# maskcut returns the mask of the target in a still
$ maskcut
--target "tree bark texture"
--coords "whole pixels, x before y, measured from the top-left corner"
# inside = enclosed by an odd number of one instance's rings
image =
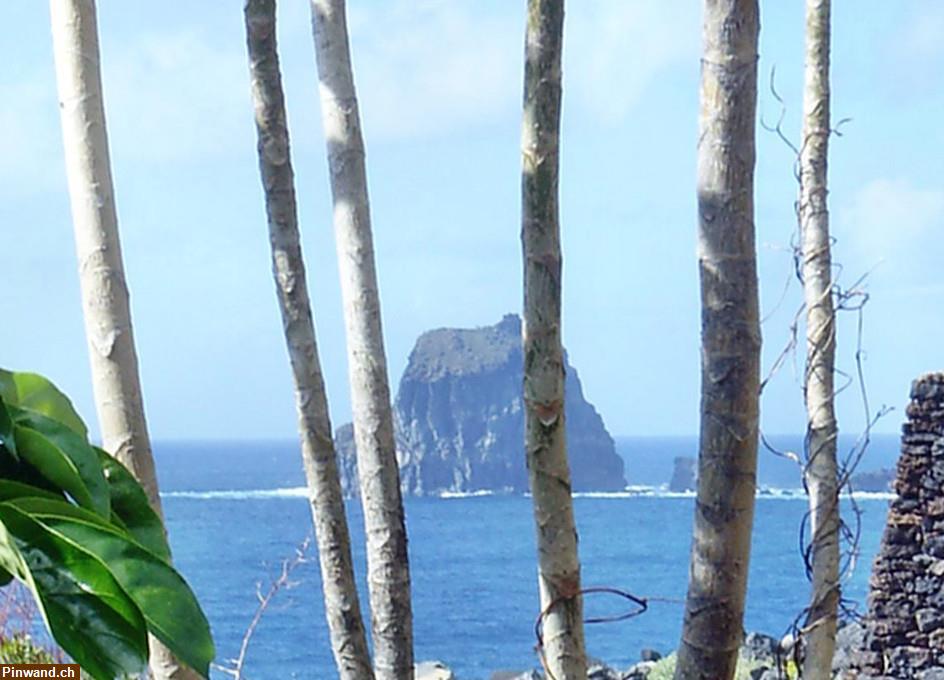
[[[561,680],[586,680],[587,667],[582,616],[580,574],[565,433],[564,392],[565,373],[561,335],[561,282],[562,268],[558,200],[559,138],[561,103],[561,69],[564,5],[562,0],[529,0],[526,36],[524,97],[522,135],[522,238],[524,281],[524,315],[523,330],[525,425],[525,449],[536,524],[540,602],[543,618],[543,660],[549,676]]]
[[[755,124],[759,20],[757,0],[706,0],[704,7],[704,52],[702,62],[700,130],[698,149],[698,245],[702,307],[702,394],[698,483],[688,596],[675,677],[679,680],[729,680],[734,676],[741,639],[755,498],[758,435],[760,338],[754,226],[753,179],[755,160]]]
[[[345,320],[360,496],[364,510],[375,673],[378,680],[400,680],[413,677],[413,646],[410,578],[406,532],[394,438],[393,423],[371,231],[364,150],[355,90],[343,0],[311,0],[312,20],[322,113],[334,209],[334,222]]]
[[[810,499],[812,596],[803,636],[805,650],[803,677],[812,680],[829,680],[835,646],[838,604],[840,599],[839,566],[840,561],[839,538],[840,523],[837,454],[837,425],[834,408],[835,316],[832,295],[832,275],[827,197],[827,171],[830,112],[829,64],[830,58],[830,0],[806,0],[806,51],[803,128],[800,161],[800,190],[799,211],[802,251],[802,272],[807,314],[807,348],[805,395],[808,418],[806,447],[808,455],[805,476]]]
[[[162,515],[159,491],[146,422],[131,320],[129,295],[122,260],[102,94],[95,0],[50,0],[50,12],[65,161],[76,244],[82,300],[94,395],[102,438],[102,447],[121,461],[141,484],[157,514]],[[194,670],[180,664],[157,638],[149,636],[151,674],[159,680],[200,678]]]
[[[286,343],[293,374],[302,456],[318,547],[324,600],[333,653],[341,680],[374,680],[355,581],[349,533],[334,446],[326,393],[320,364],[300,242],[293,172],[277,44],[275,0],[248,0],[244,6],[252,93],[258,141],[259,166],[265,195],[273,269]]]

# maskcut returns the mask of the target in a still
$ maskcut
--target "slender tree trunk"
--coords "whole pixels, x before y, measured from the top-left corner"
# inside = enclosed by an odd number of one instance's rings
[[[759,21],[757,0],[705,0],[700,127],[698,154],[699,255],[702,307],[702,397],[698,487],[688,597],[675,677],[680,680],[729,680],[734,676],[741,639],[755,496],[758,431],[760,338],[754,228],[753,177],[755,158],[755,123]]]
[[[129,296],[122,262],[102,96],[95,0],[50,0],[51,20],[66,168],[73,217],[83,306],[95,401],[101,431],[103,448],[117,457],[133,473],[146,492],[153,508],[161,515],[161,503],[145,417],[130,311]],[[151,674],[159,680],[200,677],[194,670],[180,664],[154,636],[149,637]]]
[[[249,0],[244,4],[252,91],[258,140],[259,165],[265,194],[273,267],[285,337],[293,373],[302,455],[319,553],[325,609],[336,663],[341,680],[374,680],[355,581],[348,528],[334,447],[326,393],[321,369],[308,293],[298,225],[293,172],[277,47],[275,0]]]
[[[559,142],[561,95],[561,69],[564,5],[563,0],[528,0],[522,139],[522,233],[524,284],[523,348],[524,352],[525,445],[537,535],[540,601],[543,618],[543,660],[549,675],[559,680],[585,680],[588,674],[583,630],[580,573],[565,432],[564,390],[565,376],[561,336],[561,257],[558,202]]]
[[[805,393],[808,418],[806,480],[810,498],[812,534],[811,559],[813,587],[810,608],[804,632],[805,652],[803,676],[812,680],[829,680],[835,646],[838,603],[840,595],[839,572],[839,495],[836,453],[837,429],[834,407],[835,318],[832,296],[832,278],[827,193],[827,162],[830,121],[829,59],[830,47],[830,0],[808,0],[806,12],[806,52],[803,131],[800,164],[800,197],[799,206],[803,260],[802,270],[807,313],[807,351]]]
[[[412,613],[406,530],[399,478],[370,221],[364,150],[354,83],[343,0],[311,0],[312,20],[322,113],[334,207],[334,222],[347,338],[349,373],[360,493],[367,536],[368,577],[371,611],[375,674],[378,680],[400,680],[413,677]]]

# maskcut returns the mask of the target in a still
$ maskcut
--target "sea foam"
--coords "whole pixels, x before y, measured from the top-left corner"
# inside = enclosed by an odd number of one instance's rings
[[[162,492],[161,497],[197,500],[256,500],[298,498],[308,498],[308,489],[302,486],[266,489],[187,491],[189,490]],[[692,491],[678,492],[669,491],[663,487],[632,485],[621,491],[609,492],[574,492],[573,498],[610,499],[645,498],[688,499],[694,498],[696,494]],[[783,488],[763,487],[757,491],[757,500],[806,500],[806,493],[801,488]],[[464,499],[515,495],[509,492],[486,490],[477,490],[466,492],[444,492],[432,497],[444,499]],[[855,491],[852,497],[857,501],[888,501],[895,498],[895,494],[888,492],[867,492]]]

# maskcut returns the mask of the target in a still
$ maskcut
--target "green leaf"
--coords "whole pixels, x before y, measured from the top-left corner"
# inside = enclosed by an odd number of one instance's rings
[[[8,405],[38,412],[61,423],[86,440],[88,433],[86,426],[76,411],[70,399],[45,377],[34,373],[14,372],[0,369],[0,396]]]
[[[1,395],[0,396],[0,446],[4,447],[15,460],[18,460],[13,430],[14,424],[8,409]]]
[[[62,495],[49,490],[20,482],[7,479],[0,479],[0,502],[22,498],[35,497],[62,502],[64,499]]]
[[[148,629],[182,661],[207,678],[215,652],[207,621],[186,581],[161,557],[128,538],[126,534],[88,511],[61,503],[34,498],[15,501],[16,505],[57,536],[96,556],[107,568],[144,615]]]
[[[21,461],[14,460],[5,449],[0,449],[0,479],[14,481],[62,495],[61,489],[43,476],[33,467]]]
[[[22,556],[16,546],[15,540],[8,532],[2,521],[0,521],[0,573],[3,577],[0,581],[4,586],[15,576],[22,580],[27,579],[27,568]]]
[[[162,520],[150,506],[146,493],[130,472],[115,458],[99,447],[94,447],[102,466],[109,488],[113,521],[123,527],[140,544],[169,563],[171,556]]]
[[[110,495],[97,453],[87,441],[65,426],[41,414],[17,408],[11,410],[15,424],[14,432],[20,457],[46,478],[68,493],[80,505],[93,510],[106,518],[110,516]]]
[[[28,569],[26,582],[33,590],[48,627],[59,645],[78,663],[97,680],[110,680],[122,674],[135,674],[142,671],[147,661],[147,627],[141,612],[105,566],[96,556],[51,530],[16,504],[31,501],[7,501],[0,504],[0,521],[15,539],[16,546]],[[37,500],[50,507],[75,508],[63,501]]]
[[[6,403],[15,405],[18,401],[18,392],[14,378],[14,373],[4,369],[0,369],[0,395]]]

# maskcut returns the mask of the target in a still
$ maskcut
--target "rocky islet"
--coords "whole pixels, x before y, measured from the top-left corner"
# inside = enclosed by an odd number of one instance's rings
[[[394,402],[394,424],[402,492],[407,495],[436,495],[447,493],[501,492],[522,493],[529,489],[524,453],[523,360],[520,317],[510,313],[495,325],[470,329],[442,328],[421,334],[411,353]],[[565,419],[573,491],[618,491],[625,488],[624,465],[598,411],[584,396],[580,379],[565,355]],[[351,424],[339,427],[335,436],[345,492],[352,496],[356,491],[355,443]]]

